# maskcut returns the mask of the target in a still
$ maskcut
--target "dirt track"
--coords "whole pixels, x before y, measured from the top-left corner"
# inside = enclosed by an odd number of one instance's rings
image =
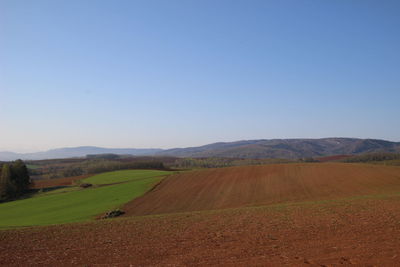
[[[152,191],[124,206],[124,210],[130,215],[141,215],[231,208],[289,202],[322,200],[353,196],[400,191],[400,168],[377,165],[334,163],[315,164],[309,163],[305,164],[283,164],[256,166],[250,166],[214,169],[191,172],[174,175],[167,178]]]
[[[29,266],[33,265],[50,266],[168,266],[220,265],[243,266],[347,266],[353,264],[360,266],[396,266],[400,258],[400,196],[381,199],[360,199],[348,201],[334,201],[330,203],[251,208],[155,216],[134,217],[80,224],[75,224],[6,231],[0,231],[0,261],[3,266]]]

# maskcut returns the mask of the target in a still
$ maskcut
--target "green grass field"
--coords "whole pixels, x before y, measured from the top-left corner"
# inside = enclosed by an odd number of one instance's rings
[[[82,189],[68,192],[62,192],[54,194],[39,194],[34,197],[0,204],[0,228],[7,228],[23,226],[44,225],[67,223],[92,220],[97,215],[118,207],[127,202],[143,194],[164,177],[160,176],[170,174],[167,172],[155,171],[129,170],[127,171],[121,171],[105,173],[88,178],[90,182],[101,184],[105,184],[118,182],[119,184]]]

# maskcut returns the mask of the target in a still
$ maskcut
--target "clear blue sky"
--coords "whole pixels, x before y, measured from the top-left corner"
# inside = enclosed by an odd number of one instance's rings
[[[231,0],[167,1],[34,0],[0,0],[0,150],[37,150],[68,146],[91,145],[110,147],[179,147],[200,145],[213,142],[265,138],[313,138],[339,136],[346,137],[377,138],[400,141],[400,1],[337,0],[325,1],[310,0],[240,1]]]

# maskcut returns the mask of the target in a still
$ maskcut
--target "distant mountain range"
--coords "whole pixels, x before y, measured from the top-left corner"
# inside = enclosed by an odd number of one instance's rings
[[[82,147],[59,148],[41,152],[31,153],[0,152],[0,160],[7,161],[18,159],[30,160],[53,159],[61,158],[84,157],[87,155],[100,154],[107,154],[130,155],[142,156],[149,155],[153,155],[157,153],[162,151],[162,149],[142,149],[120,148],[106,148],[90,146],[80,146]]]
[[[344,154],[349,155],[376,152],[400,152],[400,142],[392,142],[383,140],[369,139],[345,138],[324,138],[320,139],[281,139],[259,140],[251,140],[232,142],[226,142],[216,143],[198,147],[170,149],[157,153],[163,155],[168,155],[180,157],[218,157],[241,158],[280,158],[293,159],[311,157],[315,157]]]
[[[42,152],[32,153],[24,153],[0,152],[0,160],[6,161],[20,158],[33,160],[46,159],[78,157],[83,157],[89,154],[112,154],[142,156],[164,156],[187,157],[216,157],[239,158],[282,158],[293,159],[311,157],[317,157],[344,154],[349,155],[377,152],[400,152],[400,142],[393,142],[384,140],[370,139],[344,138],[324,138],[320,139],[276,139],[250,140],[231,142],[225,142],[215,143],[197,147],[179,148],[165,150],[161,149],[102,148],[90,146],[54,149]]]

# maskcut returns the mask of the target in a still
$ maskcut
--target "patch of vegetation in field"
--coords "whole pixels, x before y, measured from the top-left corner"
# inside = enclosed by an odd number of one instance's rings
[[[26,165],[28,169],[37,169],[41,167],[38,165],[32,164],[28,164]]]
[[[46,225],[66,223],[91,220],[96,216],[109,210],[117,208],[123,204],[143,194],[163,178],[159,176],[168,172],[162,173],[155,171],[151,174],[135,170],[126,172],[124,177],[130,177],[137,180],[131,180],[127,182],[108,186],[102,186],[74,191],[55,194],[43,194],[45,195],[0,204],[0,228],[7,228],[21,226]],[[104,174],[103,179],[111,183],[124,180],[113,172]]]
[[[97,185],[117,183],[132,181],[139,179],[144,179],[152,177],[162,176],[172,173],[167,171],[151,170],[120,170],[122,171],[117,171],[100,174],[92,176],[81,181],[84,183],[88,183]]]

